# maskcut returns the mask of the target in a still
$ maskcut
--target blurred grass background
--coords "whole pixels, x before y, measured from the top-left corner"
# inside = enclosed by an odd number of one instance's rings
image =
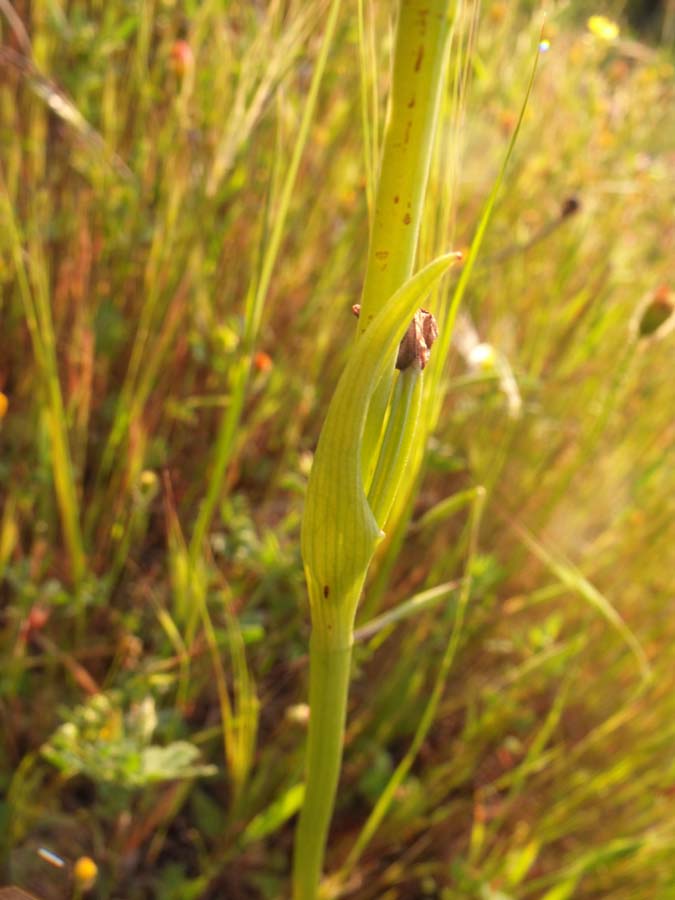
[[[36,852],[44,846],[72,861],[85,853],[97,862],[100,877],[90,896],[105,898],[269,898],[285,896],[303,763],[308,618],[298,539],[304,487],[322,419],[355,328],[350,308],[360,297],[378,145],[385,117],[392,29],[390,4],[343,2],[305,143],[300,133],[329,7],[323,2],[0,3],[0,447],[0,878],[49,899],[72,896],[68,870],[52,870]],[[672,325],[675,180],[672,3],[650,16],[636,4],[549,3],[543,54],[515,153],[462,308],[465,335],[442,382],[442,415],[429,449],[410,525],[373,569],[362,622],[471,569],[472,591],[458,651],[435,723],[387,817],[358,860],[344,866],[360,828],[412,739],[451,630],[458,593],[450,588],[401,625],[389,624],[360,642],[351,698],[345,765],[328,858],[342,896],[360,898],[675,899],[674,410]],[[541,28],[540,4],[485,2],[474,34],[475,4],[458,4],[454,79],[435,158],[419,261],[470,244],[522,103]],[[483,485],[487,502],[476,552],[470,551],[466,508],[460,500],[422,520],[439,501]],[[589,15],[613,17],[588,28]]]

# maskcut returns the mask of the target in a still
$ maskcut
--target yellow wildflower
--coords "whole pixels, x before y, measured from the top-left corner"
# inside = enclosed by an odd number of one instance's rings
[[[84,856],[77,859],[73,867],[73,876],[78,889],[85,892],[92,888],[97,880],[98,872],[98,868],[95,862],[90,857]]]
[[[590,32],[595,36],[604,41],[610,42],[615,41],[619,34],[619,27],[614,21],[602,15],[592,15],[587,21],[587,26]]]

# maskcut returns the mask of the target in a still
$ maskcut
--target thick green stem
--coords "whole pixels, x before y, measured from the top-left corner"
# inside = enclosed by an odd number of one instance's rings
[[[358,331],[363,332],[382,306],[411,275],[415,257],[440,101],[448,58],[450,27],[450,4],[445,0],[401,0],[393,70],[389,118],[385,136]]]
[[[446,0],[401,0],[393,69],[389,119],[386,127],[359,322],[359,334],[363,333],[382,306],[411,275],[415,258],[437,122],[449,55],[451,26],[450,7]],[[365,479],[368,484],[390,393],[392,374],[384,379],[372,401],[366,430],[363,462]]]
[[[310,643],[310,717],[307,754],[307,775],[305,799],[298,824],[293,879],[294,889],[293,900],[312,900],[316,897],[321,876],[326,842],[335,799],[341,766],[352,647],[351,642],[343,646],[314,629]]]
[[[448,0],[402,0],[397,32],[390,113],[382,160],[358,332],[369,330],[358,343],[333,398],[315,456],[303,521],[302,549],[309,589],[313,628],[310,657],[310,718],[305,799],[298,825],[293,876],[293,900],[317,900],[327,837],[339,778],[344,736],[354,614],[373,553],[380,538],[383,520],[395,494],[414,434],[418,398],[414,380],[404,379],[396,402],[401,404],[398,417],[393,414],[381,465],[376,467],[375,453],[378,448],[393,376],[397,341],[405,330],[404,315],[410,316],[451,260],[445,257],[411,278],[449,49],[450,17]],[[363,489],[375,470],[371,510]]]

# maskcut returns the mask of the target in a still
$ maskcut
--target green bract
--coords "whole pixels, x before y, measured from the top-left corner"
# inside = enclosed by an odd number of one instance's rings
[[[302,553],[308,584],[313,617],[318,615],[328,627],[349,629],[370,560],[381,537],[388,504],[378,503],[383,521],[377,520],[365,493],[362,474],[362,442],[366,418],[371,398],[381,380],[393,366],[396,348],[407,325],[425,296],[457,257],[452,253],[437,259],[411,278],[385,305],[356,344],[333,396],[319,441],[309,482],[302,528]],[[396,456],[390,453],[385,472],[380,471],[377,481],[387,485],[387,495],[393,497],[405,463],[405,453]],[[415,429],[416,415],[408,415],[404,428],[410,436]],[[409,446],[409,437],[401,436],[399,446]]]

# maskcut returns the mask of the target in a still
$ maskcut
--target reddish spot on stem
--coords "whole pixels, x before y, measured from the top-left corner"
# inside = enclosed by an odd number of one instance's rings
[[[404,224],[408,225],[411,221],[411,217],[409,213],[406,213],[403,219]]]
[[[385,250],[375,251],[375,256],[378,260],[383,262],[387,260],[390,252]]]
[[[324,598],[328,598],[330,593],[330,589],[328,585],[324,585],[323,590],[323,594]]]
[[[394,196],[394,204],[398,204],[400,199],[398,195]]]
[[[415,97],[411,98],[408,104],[408,108],[411,109],[415,107]]]
[[[421,67],[424,54],[424,46],[420,45],[417,56],[414,68],[414,72],[419,72]]]

